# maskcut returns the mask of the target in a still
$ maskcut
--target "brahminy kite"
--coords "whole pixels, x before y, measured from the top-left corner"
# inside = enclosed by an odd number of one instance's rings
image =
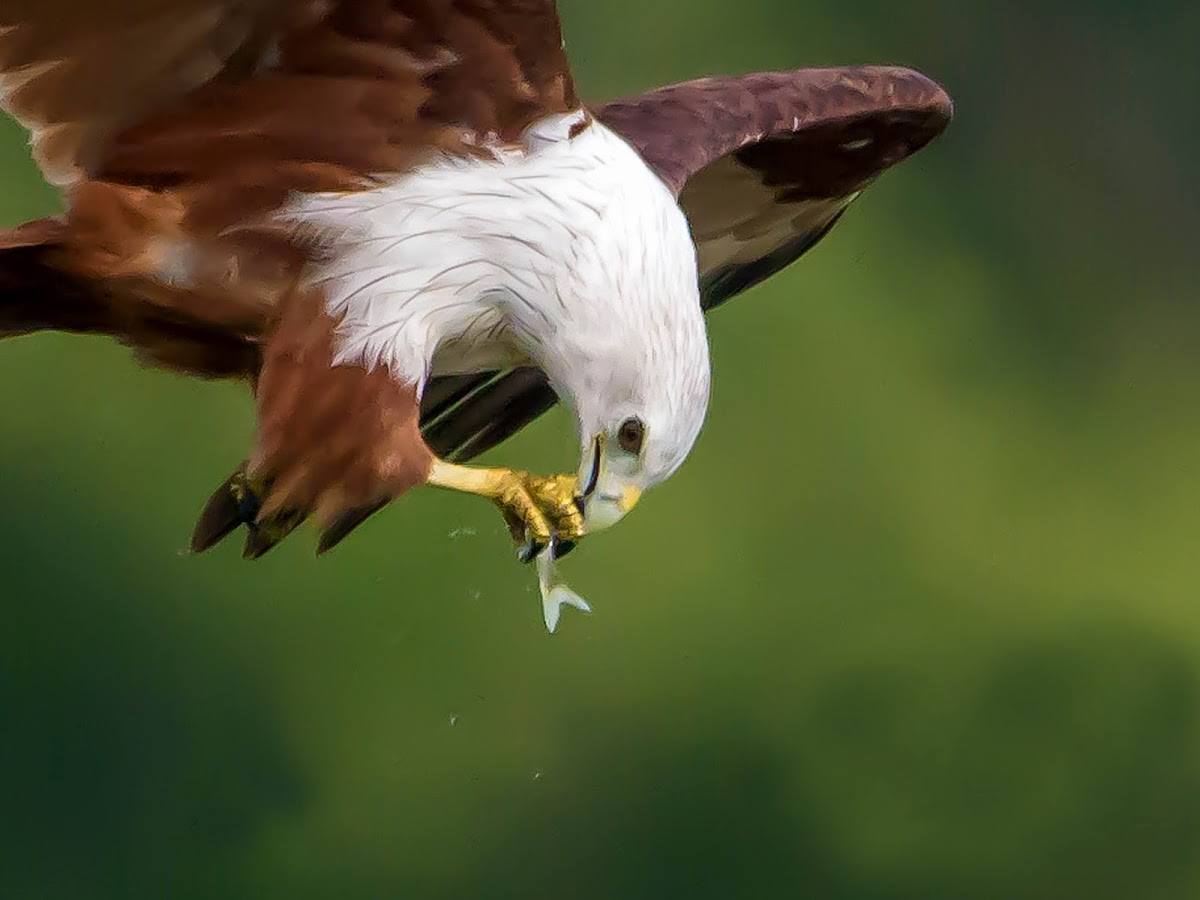
[[[200,552],[244,526],[246,557],[259,557],[310,516],[320,525],[319,550],[332,548],[373,512],[420,484],[476,493],[499,505],[523,561],[538,560],[546,624],[553,630],[562,603],[587,606],[558,580],[553,562],[583,536],[612,525],[681,466],[699,435],[709,402],[710,370],[705,311],[772,275],[816,245],[870,181],[941,134],[951,118],[951,101],[939,84],[897,66],[807,69],[695,80],[599,106],[581,103],[569,70],[554,0],[5,0],[0,6],[0,106],[28,129],[40,171],[63,193],[65,213],[0,233],[0,337],[48,329],[111,335],[148,363],[189,375],[246,380],[257,404],[257,432],[247,459],[213,494],[195,529],[191,548]],[[549,476],[466,465],[562,400],[574,411],[581,457],[575,474]]]

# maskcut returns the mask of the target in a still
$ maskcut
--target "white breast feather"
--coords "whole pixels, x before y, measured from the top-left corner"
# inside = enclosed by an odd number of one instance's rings
[[[527,131],[521,149],[496,149],[489,160],[443,156],[373,191],[302,196],[285,214],[291,221],[318,229],[335,250],[331,260],[315,276],[325,293],[330,314],[341,320],[338,364],[386,365],[396,378],[422,386],[430,375],[503,366],[532,359],[582,415],[590,400],[626,391],[634,401],[648,402],[646,392],[663,395],[665,403],[696,407],[679,439],[693,441],[707,403],[709,370],[707,341],[699,302],[695,248],[684,215],[667,187],[622,139],[596,122],[572,139],[568,134],[583,113],[547,117]]]

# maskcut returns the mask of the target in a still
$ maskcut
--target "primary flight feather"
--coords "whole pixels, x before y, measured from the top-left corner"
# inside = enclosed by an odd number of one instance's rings
[[[133,348],[143,361],[195,376],[245,378],[254,392],[259,424],[249,457],[213,495],[196,526],[192,548],[202,550],[244,526],[247,556],[260,556],[310,516],[321,526],[320,549],[333,547],[376,509],[426,483],[483,495],[498,504],[525,561],[538,557],[548,626],[554,628],[559,603],[587,606],[557,581],[552,562],[586,534],[612,525],[683,463],[699,434],[708,405],[710,372],[704,312],[788,265],[824,236],[849,204],[878,174],[921,148],[947,126],[952,105],[941,87],[912,70],[888,67],[816,69],[697,80],[593,108],[581,104],[571,79],[553,0],[7,0],[0,9],[0,106],[25,126],[44,176],[63,191],[67,212],[0,234],[0,337],[51,329],[108,334]],[[549,477],[465,465],[562,399],[574,410],[581,457],[576,473]]]

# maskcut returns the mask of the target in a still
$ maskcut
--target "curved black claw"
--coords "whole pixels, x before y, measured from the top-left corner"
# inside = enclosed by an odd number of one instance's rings
[[[518,559],[521,563],[526,564],[533,562],[540,553],[544,550],[546,545],[532,538],[527,538],[518,550]]]
[[[547,545],[528,537],[518,550],[518,558],[521,563],[528,564],[534,561],[541,552],[545,550]],[[577,542],[572,540],[560,540],[552,537],[550,545],[553,549],[551,557],[555,560],[561,559],[573,551],[577,546]]]

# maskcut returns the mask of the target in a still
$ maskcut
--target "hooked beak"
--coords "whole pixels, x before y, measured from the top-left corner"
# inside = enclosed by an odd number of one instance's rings
[[[606,442],[603,434],[596,436],[593,442],[589,469],[585,478],[581,479],[582,490],[576,501],[583,515],[585,531],[590,533],[610,527],[618,522],[634,508],[641,497],[642,489],[632,482],[628,476],[614,470],[605,451]]]

